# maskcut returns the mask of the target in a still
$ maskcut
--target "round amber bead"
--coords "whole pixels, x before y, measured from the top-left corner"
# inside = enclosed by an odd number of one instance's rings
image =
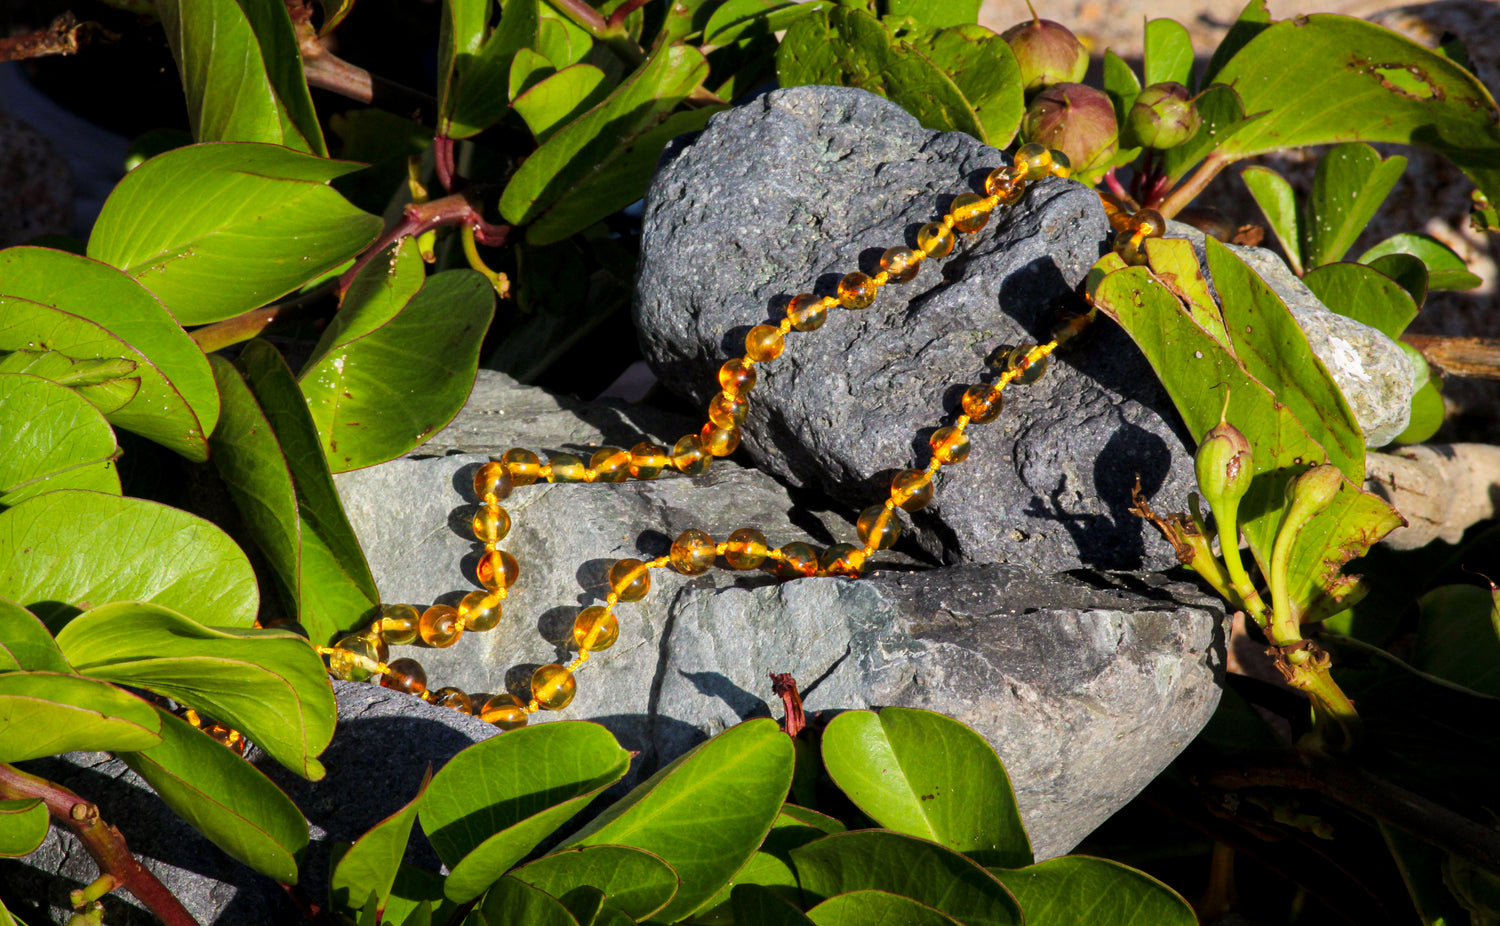
[[[381,686],[420,696],[427,688],[427,676],[424,669],[415,659],[402,658],[392,661],[388,666],[389,671],[381,677]]]
[[[878,550],[887,549],[894,545],[900,534],[901,528],[900,520],[893,510],[887,508],[882,504],[868,506],[859,516],[856,524],[859,537],[866,546]]]
[[[841,305],[847,309],[860,310],[867,308],[874,302],[877,294],[877,287],[869,276],[856,270],[844,276],[838,284],[838,297]]]
[[[1156,209],[1142,209],[1132,215],[1127,225],[1128,230],[1132,235],[1139,234],[1144,238],[1162,237],[1166,229],[1166,220]]]
[[[960,232],[971,233],[981,230],[989,221],[989,212],[984,207],[984,199],[973,193],[963,193],[954,198],[950,206],[950,214],[954,220],[953,228]]]
[[[536,454],[521,448],[513,448],[505,452],[501,458],[501,463],[505,465],[515,486],[522,486],[534,484],[540,476],[541,464]]]
[[[929,441],[934,457],[945,464],[956,464],[966,459],[970,450],[970,441],[965,433],[954,427],[945,427],[939,429],[932,434]]]
[[[933,495],[933,484],[930,476],[925,470],[909,469],[897,473],[892,480],[890,496],[896,505],[906,511],[916,511],[926,507],[931,502]]]
[[[329,670],[335,677],[352,682],[363,682],[369,680],[376,672],[376,664],[386,661],[390,652],[384,641],[376,634],[365,632],[348,635],[335,644],[336,652],[328,655]]]
[[[576,617],[573,632],[574,641],[580,651],[598,651],[608,649],[617,641],[619,629],[617,617],[608,609],[597,605],[583,609]]]
[[[740,430],[736,426],[722,427],[710,422],[704,426],[700,434],[700,438],[704,447],[712,456],[721,457],[731,454],[738,448],[740,441]]]
[[[918,245],[932,258],[944,258],[953,251],[955,244],[955,237],[950,228],[940,222],[931,222],[922,226],[917,235]]]
[[[1116,237],[1113,248],[1114,252],[1129,266],[1143,266],[1147,264],[1148,258],[1144,248],[1144,241],[1138,241],[1132,237],[1122,234]]]
[[[1013,159],[1014,166],[1022,171],[1022,178],[1027,181],[1037,181],[1050,176],[1053,161],[1052,152],[1045,146],[1038,143],[1029,143],[1022,146],[1017,150]]]
[[[609,573],[609,585],[612,592],[622,601],[638,601],[645,597],[650,587],[649,571],[641,560],[631,558],[617,560],[611,567]]]
[[[985,183],[986,190],[989,195],[996,198],[999,204],[1012,205],[1021,199],[1025,189],[1025,181],[1018,176],[1017,168],[1007,166],[996,169],[987,176]]]
[[[814,576],[818,573],[819,561],[818,552],[809,544],[802,542],[793,542],[782,546],[779,551],[783,558],[777,562],[776,575],[784,580]]]
[[[1071,161],[1062,151],[1055,149],[1050,149],[1051,161],[1050,171],[1053,176],[1065,179],[1069,178],[1071,174]]]
[[[476,498],[482,502],[491,494],[498,500],[503,500],[510,495],[515,484],[506,465],[492,461],[484,464],[474,473],[473,484]]]
[[[550,473],[548,478],[551,483],[573,483],[586,481],[586,467],[583,461],[577,455],[566,453],[558,453],[550,456],[549,464]]]
[[[678,440],[674,446],[672,453],[672,464],[679,471],[689,476],[699,475],[707,471],[714,457],[706,449],[700,436],[696,434],[689,434]]]
[[[748,414],[749,404],[745,398],[729,394],[721,391],[711,401],[708,407],[708,417],[711,422],[721,427],[735,427],[743,423]]]
[[[572,700],[576,692],[576,679],[571,671],[561,665],[552,664],[539,667],[534,673],[531,685],[532,695],[542,708],[555,711],[564,709]]]
[[[525,704],[513,694],[503,693],[489,698],[480,710],[479,715],[481,719],[504,730],[514,729],[526,726],[529,719]]]
[[[1003,369],[1008,370],[1016,370],[1019,374],[1011,381],[1020,385],[1028,385],[1037,381],[1045,373],[1049,358],[1044,356],[1034,362],[1028,359],[1030,351],[1034,350],[1037,345],[1020,345],[1007,349],[1002,357]]]
[[[413,643],[417,638],[417,629],[421,614],[413,607],[407,604],[382,605],[382,615],[380,619],[380,633],[385,642],[392,645],[405,645]]]
[[[506,510],[502,506],[485,504],[478,508],[471,522],[471,527],[475,536],[480,542],[493,543],[500,541],[508,534],[511,527],[511,520]]]
[[[752,365],[741,359],[731,359],[721,366],[718,375],[718,379],[723,391],[735,395],[743,395],[753,389],[756,383],[757,375]]]
[[[431,693],[431,703],[441,707],[457,710],[466,714],[474,715],[474,708],[472,700],[467,693],[458,688],[452,686],[441,688]]]
[[[671,463],[666,450],[660,446],[647,442],[636,444],[630,451],[631,459],[629,469],[632,477],[645,480],[654,479]]]
[[[866,555],[863,550],[851,544],[841,543],[829,547],[819,559],[819,566],[826,574],[857,578],[862,571]]]
[[[502,615],[502,598],[498,593],[481,590],[470,591],[458,605],[459,614],[464,618],[465,628],[475,632],[486,632],[498,625]]]
[[[742,570],[754,569],[762,564],[766,558],[767,550],[766,539],[760,531],[750,528],[742,528],[731,533],[727,539],[726,560],[732,568]]]
[[[476,568],[476,576],[481,585],[490,590],[508,588],[514,584],[519,574],[519,565],[515,557],[507,552],[498,550],[489,550],[482,555]]]
[[[775,326],[762,324],[754,327],[745,335],[745,352],[747,357],[757,362],[766,362],[776,359],[784,350],[784,337],[780,329]]]
[[[462,630],[458,627],[459,615],[457,610],[449,605],[435,604],[426,610],[422,615],[419,627],[420,636],[425,643],[435,648],[445,648],[454,644],[462,634]]]
[[[794,296],[788,303],[786,313],[794,328],[799,331],[810,332],[822,327],[827,318],[827,311],[821,298],[809,293]]]
[[[889,276],[890,281],[896,283],[906,283],[913,279],[920,268],[920,259],[916,252],[906,247],[893,247],[886,250],[880,258],[880,266]]]
[[[973,422],[982,424],[991,422],[998,418],[1003,408],[1003,390],[992,384],[975,384],[968,387],[961,398],[961,406],[964,412]]]
[[[594,453],[588,467],[596,472],[596,481],[614,483],[628,480],[631,460],[631,455],[622,449],[615,447],[603,447]]]
[[[669,555],[671,568],[682,574],[692,576],[703,574],[712,567],[716,554],[716,545],[712,538],[702,530],[690,529],[679,535],[672,545]]]

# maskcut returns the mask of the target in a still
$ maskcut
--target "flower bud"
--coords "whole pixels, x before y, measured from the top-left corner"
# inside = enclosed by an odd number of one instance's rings
[[[1102,91],[1077,83],[1062,83],[1047,88],[1032,101],[1022,122],[1021,133],[1026,141],[1039,143],[1062,152],[1071,161],[1074,172],[1083,172],[1101,167],[1118,149],[1118,128],[1112,103]]]
[[[1226,502],[1235,506],[1248,490],[1253,473],[1251,448],[1243,433],[1232,425],[1222,421],[1205,435],[1195,455],[1195,471],[1200,490],[1216,512],[1223,510]]]
[[[1199,130],[1202,120],[1187,88],[1178,82],[1164,82],[1145,87],[1136,98],[1126,118],[1126,130],[1130,143],[1160,150],[1176,147],[1190,140]]]
[[[1305,521],[1326,509],[1336,497],[1344,481],[1343,473],[1333,464],[1323,464],[1314,467],[1289,482],[1287,486],[1287,499],[1291,507],[1287,515],[1287,521]]]
[[[1024,89],[1028,92],[1061,83],[1081,81],[1087,71],[1089,60],[1088,52],[1081,43],[1066,27],[1052,21],[1034,17],[1031,21],[1015,25],[1000,35],[1010,46],[1019,65]]]

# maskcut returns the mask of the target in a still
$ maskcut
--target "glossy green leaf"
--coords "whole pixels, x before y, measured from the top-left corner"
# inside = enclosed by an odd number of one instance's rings
[[[579,886],[591,886],[599,889],[610,904],[637,920],[648,919],[667,905],[678,890],[679,880],[671,866],[657,856],[640,849],[609,844],[560,849],[513,871],[511,876],[560,898]]]
[[[394,883],[381,911],[381,921],[388,926],[430,926],[447,922],[447,916],[457,908],[443,900],[443,875],[426,868],[402,864],[397,867]],[[331,846],[330,869],[336,870],[344,854],[352,847],[346,843],[335,843]],[[361,916],[373,916],[380,899],[372,891],[367,893],[367,902],[359,911]]]
[[[1248,0],[1233,24],[1212,55],[1201,79],[1200,86],[1206,87],[1219,81],[1217,75],[1238,52],[1270,25],[1271,19],[1266,0]]]
[[[1428,271],[1428,288],[1435,290],[1465,290],[1475,288],[1481,284],[1480,278],[1469,271],[1463,259],[1448,247],[1431,236],[1406,232],[1390,237],[1371,248],[1359,257],[1359,263],[1370,264],[1382,257],[1394,254],[1409,254],[1422,260]]]
[[[605,903],[593,921],[592,926],[635,926],[637,921],[621,910]]]
[[[1070,926],[1082,922],[1097,926],[1197,926],[1198,920],[1192,908],[1170,887],[1144,873],[1114,861],[1084,856],[1068,856],[1050,860],[1016,870],[992,869],[1019,901],[1029,926]]]
[[[839,715],[825,728],[822,755],[831,778],[862,810],[884,828],[936,841],[985,863],[1017,867],[1031,863],[1033,856],[1007,775],[992,747],[976,732],[959,722],[928,711],[888,707],[879,712],[851,711]]]
[[[282,791],[251,764],[198,729],[158,707],[163,742],[142,751],[121,753],[119,757],[148,783],[174,812],[182,817],[233,858],[282,883],[296,884],[298,859],[309,840],[308,826],[300,811]]]
[[[803,17],[827,9],[831,4],[825,0],[804,3],[781,0],[728,0],[715,8],[703,29],[703,44],[723,46],[753,35],[767,35],[784,30]],[[909,6],[922,0],[907,0]],[[892,14],[902,15],[893,9]]]
[[[893,16],[912,16],[924,25],[931,27],[950,27],[976,24],[982,0],[887,0],[887,12]]]
[[[123,600],[147,601],[192,614],[215,627],[249,627],[255,622],[259,600],[255,575],[243,553],[221,529],[201,518],[155,502],[94,492],[65,491],[46,493],[0,513],[0,596],[24,605],[56,631],[80,611],[99,603]]]
[[[1300,620],[1311,611],[1321,617],[1343,611],[1347,606],[1340,603],[1355,591],[1355,579],[1342,575],[1342,568],[1349,560],[1365,554],[1372,545],[1405,522],[1387,502],[1346,478],[1340,485],[1338,493],[1328,507],[1297,533],[1289,559],[1287,597],[1292,613]]]
[[[959,921],[934,908],[907,897],[878,890],[856,890],[830,898],[808,911],[807,918],[817,926],[959,926]]]
[[[591,64],[579,63],[554,73],[538,82],[515,98],[512,105],[525,122],[539,143],[543,143],[558,129],[577,118],[608,96],[611,87],[604,72]]]
[[[18,350],[0,353],[0,373],[30,374],[70,388],[106,416],[119,410],[135,398],[141,386],[140,378],[132,375],[137,365],[132,361],[121,358],[87,359],[73,359],[56,350],[40,351]]]
[[[413,799],[402,808],[373,826],[341,855],[333,867],[329,883],[331,902],[335,909],[348,913],[354,910],[356,901],[373,893],[380,908],[384,908],[392,892],[420,805],[431,778],[430,765]]]
[[[54,637],[37,617],[16,603],[0,598],[0,671],[33,670],[70,674],[73,670],[57,647]]]
[[[1175,184],[1208,155],[1263,118],[1265,114],[1248,108],[1233,86],[1209,86],[1195,98],[1202,122],[1198,132],[1185,143],[1160,153],[1160,163],[1170,181]]]
[[[1441,426],[1446,414],[1446,407],[1436,381],[1429,380],[1421,386],[1413,396],[1409,423],[1406,429],[1392,440],[1394,444],[1412,444],[1425,442],[1433,436]]]
[[[1242,170],[1241,177],[1263,214],[1286,255],[1288,265],[1300,276],[1303,271],[1302,240],[1296,196],[1289,182],[1276,171],[1268,167],[1256,165]]]
[[[968,25],[922,34],[916,40],[901,37],[913,53],[922,55],[952,80],[978,119],[983,133],[980,138],[993,147],[1004,148],[1015,138],[1025,111],[1025,101],[1019,66],[1009,45],[996,34],[981,26]]]
[[[207,627],[162,606],[122,600],[83,612],[57,634],[57,644],[74,669],[89,676],[149,690],[191,706],[244,733],[276,761],[312,781],[322,777],[322,767],[315,757],[331,742],[337,710],[322,660],[304,638],[288,632],[242,628]]]
[[[437,90],[439,135],[449,124],[456,106],[462,66],[480,52],[483,45],[492,8],[491,0],[441,0],[442,6],[437,54]]]
[[[106,201],[89,240],[88,255],[127,272],[154,293],[184,326],[212,322],[261,306],[327,274],[371,243],[381,230],[381,219],[358,210],[327,185],[330,180],[359,169],[362,165],[313,157],[270,145],[207,144],[178,149],[158,156],[125,176]]]
[[[770,829],[790,785],[793,768],[793,751],[791,741],[769,717],[739,723],[669,764],[602,813],[571,838],[568,845],[625,845],[645,849],[664,859],[681,877],[680,890],[658,918],[670,921],[684,917],[705,903],[749,860]]]
[[[421,264],[408,240],[394,265],[378,259],[362,272],[343,309],[324,334],[298,381],[331,470],[341,472],[381,463],[412,450],[449,422],[463,406],[472,389],[482,340],[494,313],[494,290],[481,274],[467,270],[447,271],[423,280]]]
[[[27,855],[36,850],[45,839],[50,826],[49,811],[41,798],[15,800],[0,800],[0,858],[13,858]]]
[[[784,804],[771,829],[752,856],[719,891],[713,898],[702,906],[697,917],[713,923],[716,915],[730,909],[732,892],[738,886],[748,884],[771,888],[791,898],[800,894],[790,855],[792,850],[829,834],[844,831],[845,827],[837,820],[793,804]]]
[[[798,906],[778,893],[755,884],[742,884],[734,887],[730,903],[734,923],[756,924],[760,926],[812,926],[811,922]]]
[[[1366,265],[1390,278],[1405,291],[1419,310],[1426,300],[1428,289],[1428,272],[1426,266],[1420,258],[1407,254],[1395,253],[1377,257]]]
[[[440,133],[456,139],[468,138],[495,124],[507,114],[510,98],[507,93],[512,62],[519,50],[536,45],[538,35],[538,0],[506,0],[500,23],[474,54],[460,53],[457,66],[457,80],[450,117],[438,125]]]
[[[47,491],[62,489],[85,489],[119,495],[121,487],[114,461],[119,454],[113,430],[96,408],[68,387],[31,375],[0,373],[0,421],[5,422],[5,452],[0,455],[0,508],[9,507]]]
[[[1191,89],[1193,85],[1192,75],[1194,60],[1194,51],[1188,30],[1173,19],[1155,19],[1147,22],[1145,26],[1143,61],[1144,85],[1149,86],[1165,82],[1177,82]]]
[[[1404,170],[1407,159],[1401,155],[1384,159],[1368,144],[1352,142],[1333,147],[1320,158],[1307,204],[1307,220],[1302,224],[1303,250],[1309,267],[1316,267],[1342,259],[1368,225]]]
[[[259,43],[269,79],[279,105],[285,145],[325,157],[328,153],[317,111],[314,106],[304,71],[300,43],[290,16],[290,9],[283,0],[236,0],[247,17]]]
[[[1421,617],[1410,663],[1418,669],[1484,694],[1500,697],[1500,594],[1474,585],[1446,585],[1429,592],[1421,598]]]
[[[15,918],[5,906],[3,902],[0,902],[0,926],[26,926]]]
[[[1139,79],[1127,62],[1110,50],[1106,50],[1103,59],[1103,75],[1102,88],[1111,100],[1116,114],[1117,124],[1124,125],[1129,111],[1142,87]]]
[[[538,83],[557,72],[557,68],[544,56],[530,49],[522,48],[514,57],[510,71],[508,87],[510,98],[513,100]]]
[[[547,2],[539,6],[538,36],[535,49],[560,69],[580,62],[590,57],[594,44],[592,37],[584,30],[557,12]]]
[[[509,876],[500,878],[488,892],[478,909],[489,924],[525,924],[529,926],[579,926],[578,922],[561,902],[542,891]]]
[[[1408,292],[1394,280],[1364,263],[1338,262],[1316,267],[1303,277],[1304,282],[1323,304],[1333,311],[1372,326],[1393,339],[1397,339],[1417,315],[1418,307]]]
[[[519,729],[469,747],[457,754],[434,777],[420,811],[421,825],[437,853],[451,871],[445,886],[446,897],[461,903],[478,896],[546,837],[628,770],[629,755],[602,726],[581,722],[557,722]]]
[[[127,751],[147,748],[161,741],[160,725],[155,708],[143,700],[107,682],[66,674],[37,671],[0,672],[0,762],[10,763],[77,750],[100,751]]]
[[[1145,240],[1144,247],[1152,274],[1186,306],[1192,320],[1219,343],[1227,347],[1231,342],[1218,305],[1214,299],[1207,279],[1199,262],[1192,242],[1182,238],[1154,238]]]
[[[977,863],[936,843],[884,830],[865,830],[829,836],[791,852],[801,884],[808,895],[823,900],[856,890],[881,890],[905,896],[938,910],[969,926],[1012,926],[1023,922],[1020,907],[1002,883]]]

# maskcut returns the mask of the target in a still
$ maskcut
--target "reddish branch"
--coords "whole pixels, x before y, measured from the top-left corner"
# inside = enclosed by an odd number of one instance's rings
[[[773,694],[783,699],[785,714],[782,726],[787,735],[795,738],[806,726],[806,719],[802,703],[794,677],[790,674],[770,673]]]
[[[443,226],[472,227],[479,243],[492,247],[503,247],[508,241],[514,226],[491,223],[484,219],[478,202],[466,191],[419,204],[409,204],[405,207],[402,220],[388,230],[356,260],[355,265],[339,279],[339,293],[344,293],[357,275],[374,257],[405,237],[418,235]]]
[[[76,54],[81,46],[91,40],[102,39],[112,41],[119,38],[93,22],[79,23],[72,12],[63,12],[47,28],[8,38],[0,38],[0,62],[15,61],[46,56]]]

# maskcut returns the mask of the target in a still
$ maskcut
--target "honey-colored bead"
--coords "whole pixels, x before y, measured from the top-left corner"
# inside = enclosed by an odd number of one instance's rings
[[[819,566],[826,574],[855,578],[861,574],[865,559],[864,551],[851,544],[841,543],[829,547],[819,559]]]
[[[742,528],[731,533],[727,539],[726,560],[732,568],[740,570],[754,569],[762,564],[766,559],[767,549],[766,539],[760,531],[750,528]]]
[[[1016,152],[1013,160],[1014,166],[1022,171],[1022,179],[1032,182],[1044,179],[1050,175],[1053,162],[1052,152],[1043,145],[1036,143],[1028,143],[1020,147]]]
[[[425,643],[435,648],[445,648],[454,644],[463,633],[458,625],[459,615],[457,610],[449,605],[435,604],[423,613],[419,626],[420,636]]]
[[[598,651],[608,649],[617,641],[619,629],[617,617],[605,607],[593,606],[584,609],[576,616],[573,632],[574,641],[580,651]]]
[[[762,324],[754,327],[745,335],[745,352],[747,357],[757,362],[766,362],[776,359],[784,350],[784,337],[780,329],[775,326]]]
[[[749,406],[748,400],[742,397],[732,395],[721,391],[711,401],[708,408],[708,417],[711,422],[721,427],[736,427],[744,422],[748,414]]]
[[[458,611],[465,621],[465,629],[476,632],[486,632],[498,625],[502,615],[502,598],[497,592],[476,590],[468,593],[459,604]]]
[[[574,483],[586,481],[586,467],[582,459],[573,454],[565,453],[558,453],[550,456],[548,465],[550,470],[549,481],[553,483]]]
[[[458,688],[449,686],[432,692],[431,701],[435,705],[459,711],[466,714],[473,715],[475,710],[471,697],[465,692]]]
[[[499,550],[489,550],[482,555],[476,568],[476,577],[482,586],[492,591],[513,586],[519,574],[519,565],[514,556],[507,552]]]
[[[380,619],[380,633],[385,642],[392,645],[409,645],[417,639],[420,614],[415,608],[408,604],[382,605],[382,615]]]
[[[732,453],[738,448],[740,441],[740,430],[737,426],[721,427],[710,422],[703,427],[700,436],[703,446],[712,456],[719,457],[727,456]]]
[[[382,676],[380,684],[385,687],[419,696],[427,690],[427,676],[425,670],[415,659],[402,658],[392,661],[388,666],[389,672]]]
[[[804,332],[811,332],[823,326],[827,318],[827,311],[821,298],[809,293],[804,293],[794,297],[789,301],[786,312],[788,318],[796,330]]]
[[[1049,358],[1045,356],[1033,362],[1029,358],[1029,353],[1037,346],[1028,344],[1002,348],[998,353],[998,366],[1004,371],[1015,370],[1020,374],[1011,381],[1019,385],[1028,385],[1040,379],[1046,370]]]
[[[1003,408],[1003,390],[992,384],[975,384],[968,387],[961,398],[961,406],[964,412],[973,422],[982,424],[992,422],[998,418]]]
[[[1125,234],[1121,234],[1116,237],[1112,250],[1129,266],[1144,266],[1149,262],[1143,246],[1144,242]]]
[[[931,502],[933,495],[933,484],[930,476],[925,470],[909,469],[897,473],[892,480],[890,497],[897,506],[909,512],[920,510]]]
[[[375,673],[375,664],[385,662],[389,655],[388,647],[378,635],[366,632],[347,635],[335,644],[336,651],[327,657],[331,674],[345,681],[360,682],[368,681]]]
[[[1016,168],[1007,166],[996,169],[987,176],[985,186],[987,193],[998,200],[999,204],[1012,205],[1021,199],[1026,185]]]
[[[535,672],[531,683],[532,696],[543,709],[555,711],[564,709],[572,700],[576,692],[576,679],[573,673],[563,666],[555,664],[541,666]]]
[[[690,529],[679,535],[672,545],[669,555],[671,567],[679,573],[690,576],[700,575],[706,572],[712,567],[716,554],[716,545],[712,538],[702,530]]]
[[[510,730],[526,726],[529,719],[524,703],[513,694],[503,693],[489,698],[480,710],[479,715],[481,719],[504,730]]]
[[[1091,312],[1072,309],[1068,309],[1059,313],[1051,328],[1050,332],[1053,339],[1061,345],[1065,345],[1079,337],[1092,323],[1095,315]]]
[[[817,551],[809,544],[802,542],[793,542],[782,546],[779,551],[783,558],[777,562],[776,575],[783,580],[815,576],[819,567],[819,559]]]
[[[628,480],[631,455],[623,449],[615,447],[604,447],[593,453],[588,467],[596,472],[596,481],[614,483]]]
[[[698,434],[689,434],[678,440],[674,446],[672,453],[672,464],[678,471],[690,476],[699,475],[707,471],[713,459]]]
[[[920,259],[915,251],[905,247],[893,247],[886,250],[882,255],[879,262],[881,269],[887,273],[891,282],[898,283],[906,283],[913,279],[920,268]]]
[[[641,560],[632,558],[619,559],[612,565],[609,572],[609,588],[621,601],[639,601],[649,592],[650,584],[649,571]]]
[[[1071,161],[1064,153],[1056,149],[1050,149],[1051,161],[1050,171],[1053,176],[1065,179],[1071,177]]]
[[[1127,227],[1133,236],[1138,234],[1143,238],[1161,237],[1166,229],[1166,220],[1156,209],[1142,209],[1132,215]]]
[[[944,258],[953,251],[955,244],[955,237],[950,228],[940,222],[931,222],[922,226],[917,233],[918,245],[932,258]]]
[[[630,452],[631,458],[629,469],[631,477],[644,480],[654,479],[671,463],[666,449],[652,443],[644,442],[633,447]]]
[[[503,500],[510,495],[515,484],[506,465],[492,461],[484,464],[474,473],[473,484],[476,498],[482,502],[491,494],[498,500]]]
[[[511,527],[511,520],[505,508],[497,505],[480,505],[471,522],[471,528],[476,538],[483,543],[497,543],[508,534]]]
[[[862,272],[856,271],[846,275],[840,280],[837,290],[840,303],[846,309],[861,310],[869,307],[875,300],[878,290],[871,278]]]
[[[983,204],[985,199],[973,193],[958,194],[951,204],[949,212],[954,221],[953,226],[955,230],[965,233],[973,233],[982,229],[989,220],[989,213]]]
[[[934,457],[945,464],[956,464],[966,459],[970,450],[970,442],[966,434],[954,427],[943,427],[933,433],[929,440]]]
[[[858,534],[865,546],[880,550],[887,549],[894,545],[901,532],[901,523],[894,511],[880,504],[867,507],[859,516],[856,523]]]
[[[503,454],[500,462],[505,465],[515,486],[521,486],[530,485],[536,482],[540,476],[541,466],[539,459],[535,453],[521,448],[512,448]]]
[[[752,365],[741,359],[732,359],[722,365],[718,374],[718,379],[723,391],[735,395],[743,395],[753,389],[756,383],[757,375]]]

